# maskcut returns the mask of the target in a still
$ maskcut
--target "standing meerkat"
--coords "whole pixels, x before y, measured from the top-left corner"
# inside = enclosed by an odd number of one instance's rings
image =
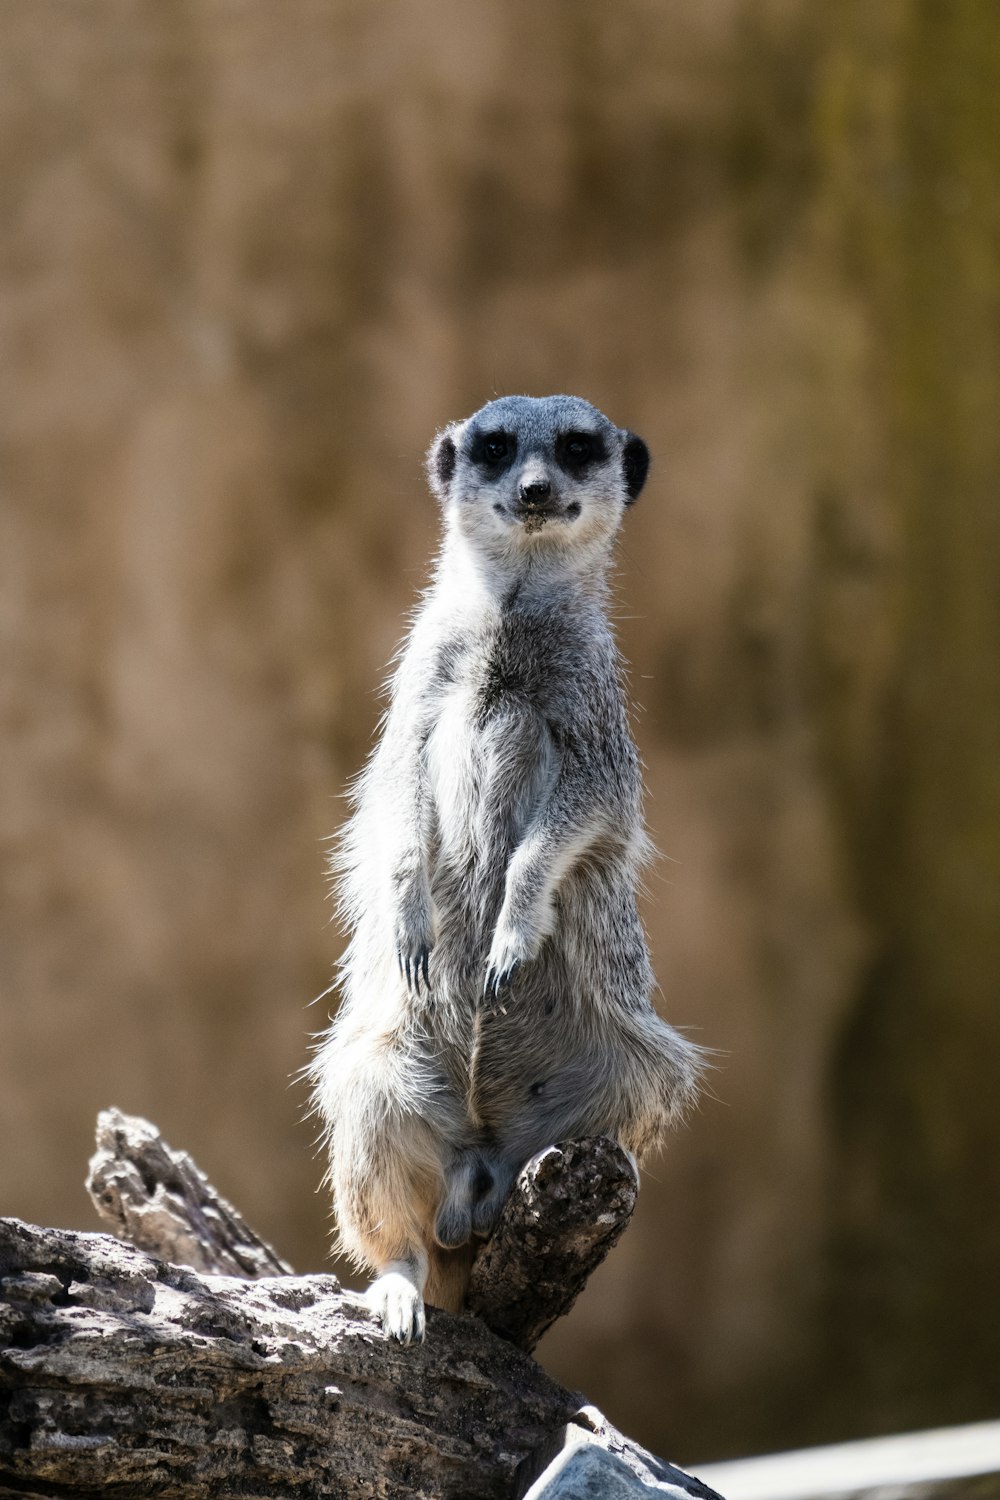
[[[647,856],[639,757],[630,735],[620,657],[606,616],[607,572],[619,522],[644,485],[650,456],[644,442],[577,397],[502,397],[438,434],[427,456],[429,481],[444,510],[444,536],[433,577],[398,660],[381,737],[354,789],[353,810],[335,861],[350,940],[340,973],[341,1005],[313,1063],[316,1102],[328,1133],[332,1187],[342,1249],[377,1273],[367,1296],[388,1334],[405,1344],[424,1335],[424,1299],[455,1311],[461,1307],[476,1238],[491,1232],[515,1175],[531,1156],[562,1139],[609,1135],[640,1159],[694,1097],[700,1051],[658,1017],[650,1000],[654,983],[636,902],[638,874]]]

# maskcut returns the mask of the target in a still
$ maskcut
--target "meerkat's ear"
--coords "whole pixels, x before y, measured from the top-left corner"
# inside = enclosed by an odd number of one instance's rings
[[[645,484],[650,464],[650,454],[647,446],[641,438],[626,430],[622,458],[626,495],[626,505],[634,504]]]
[[[445,502],[456,465],[456,437],[458,430],[457,424],[451,423],[435,436],[426,456],[426,470],[430,488],[441,503]]]

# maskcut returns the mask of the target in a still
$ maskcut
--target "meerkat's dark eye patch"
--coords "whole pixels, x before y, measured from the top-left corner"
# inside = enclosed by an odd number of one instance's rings
[[[490,470],[498,470],[512,461],[516,452],[516,440],[515,435],[501,431],[476,433],[471,444],[470,455],[473,462]]]
[[[603,440],[599,434],[582,431],[570,430],[559,435],[556,442],[556,456],[561,467],[570,474],[578,473],[590,465],[602,461],[608,454]]]

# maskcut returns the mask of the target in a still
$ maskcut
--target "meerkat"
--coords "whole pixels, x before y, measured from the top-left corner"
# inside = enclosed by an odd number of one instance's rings
[[[424,1337],[424,1302],[459,1311],[477,1238],[490,1235],[515,1176],[532,1156],[560,1140],[605,1134],[640,1161],[694,1098],[700,1050],[658,1017],[651,1000],[654,983],[636,900],[638,876],[648,855],[639,758],[630,733],[622,664],[607,616],[608,570],[618,526],[644,486],[650,461],[646,444],[579,397],[502,397],[438,433],[426,457],[429,482],[443,509],[443,539],[432,577],[397,661],[380,739],[353,790],[353,810],[335,857],[343,916],[351,935],[338,978],[342,1003],[313,1063],[315,1098],[328,1137],[332,1188],[342,1250],[376,1273],[367,1297],[388,1335],[404,1344]]]

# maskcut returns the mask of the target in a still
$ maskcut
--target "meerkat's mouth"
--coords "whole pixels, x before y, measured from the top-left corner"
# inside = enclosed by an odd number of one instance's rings
[[[567,505],[557,503],[532,504],[521,502],[516,503],[509,512],[523,527],[530,535],[543,529],[548,522],[557,522],[570,523],[580,515],[581,507],[579,503],[574,501]]]

